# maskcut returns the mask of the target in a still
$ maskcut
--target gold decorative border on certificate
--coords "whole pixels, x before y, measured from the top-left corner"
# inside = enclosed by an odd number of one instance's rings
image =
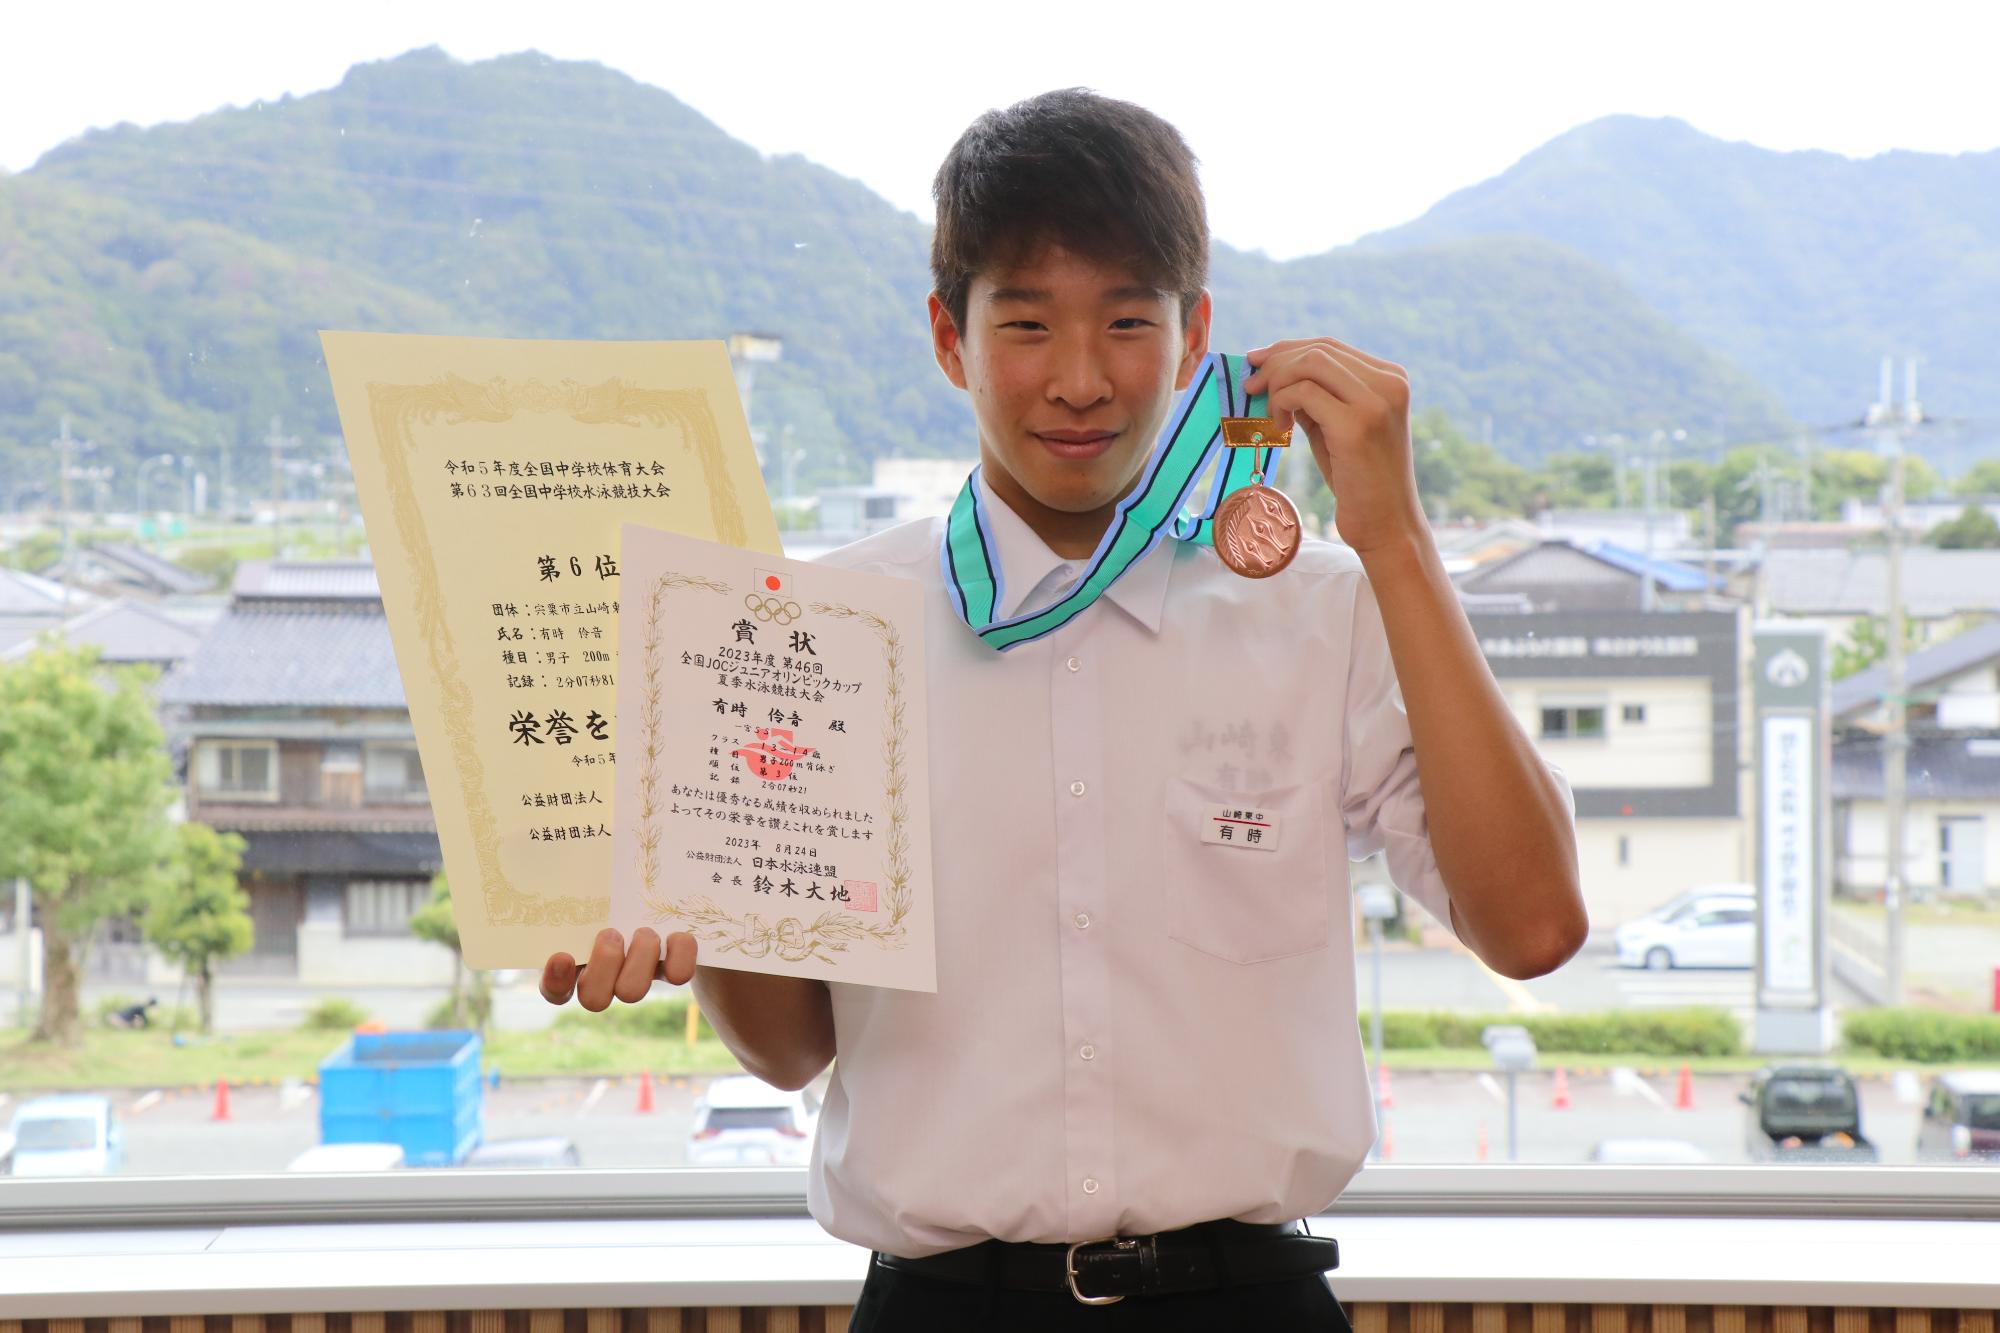
[[[640,847],[644,904],[651,922],[683,921],[698,939],[719,942],[722,950],[760,959],[775,951],[781,961],[799,962],[815,958],[834,966],[852,942],[869,940],[884,948],[900,949],[908,942],[903,920],[911,906],[905,748],[907,741],[901,640],[894,626],[878,615],[837,604],[812,603],[813,612],[865,622],[883,643],[887,671],[883,732],[885,782],[888,921],[874,924],[847,912],[827,911],[809,923],[793,916],[768,923],[755,911],[736,918],[704,895],[675,900],[657,890],[660,804],[658,800],[659,624],[664,593],[670,588],[696,586],[726,594],[727,588],[700,577],[668,573],[656,580],[649,599],[645,647],[645,697],[641,712],[646,770],[641,774]]]
[[[717,425],[702,389],[651,389],[614,377],[590,386],[568,379],[551,386],[537,379],[510,381],[501,376],[480,383],[448,372],[429,382],[404,384],[369,381],[367,388],[376,441],[389,477],[396,525],[411,567],[418,632],[439,685],[458,778],[467,803],[470,829],[488,923],[497,926],[586,925],[603,923],[609,916],[609,895],[547,897],[516,888],[502,866],[500,836],[473,734],[471,689],[465,684],[449,624],[431,539],[416,494],[411,462],[417,450],[413,424],[503,423],[519,413],[564,412],[581,425],[680,427],[686,448],[694,454],[707,490],[716,541],[741,547],[747,532]]]

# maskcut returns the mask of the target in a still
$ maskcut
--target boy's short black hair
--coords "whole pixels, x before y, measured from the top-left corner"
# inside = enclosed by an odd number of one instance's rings
[[[962,134],[939,168],[933,188],[937,214],[931,260],[935,292],[957,326],[963,330],[971,281],[985,267],[1024,262],[1050,242],[1100,262],[1127,263],[1150,285],[1179,296],[1184,321],[1206,284],[1210,236],[1193,154],[1172,124],[1136,105],[1075,88],[1049,92],[983,115]]]

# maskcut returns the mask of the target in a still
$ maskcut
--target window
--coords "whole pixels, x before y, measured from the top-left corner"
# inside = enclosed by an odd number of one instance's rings
[[[1543,706],[1541,710],[1541,734],[1544,739],[1557,740],[1584,739],[1602,739],[1605,734],[1605,711],[1602,705],[1563,705],[1559,706]]]
[[[1621,718],[1624,723],[1631,724],[1643,724],[1646,720],[1646,705],[1637,703],[1627,703],[1622,706]]]
[[[422,801],[427,799],[425,780],[418,750],[414,744],[372,744],[366,749],[365,792],[367,801],[384,803]]]
[[[350,936],[397,936],[407,934],[411,917],[429,900],[432,890],[428,881],[353,881],[346,886],[344,905],[344,932]]]
[[[232,742],[204,741],[196,751],[196,781],[199,794],[226,800],[276,800],[277,794],[277,742]]]

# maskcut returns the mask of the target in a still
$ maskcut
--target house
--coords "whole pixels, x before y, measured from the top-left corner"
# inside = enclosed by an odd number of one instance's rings
[[[1988,622],[1909,656],[1906,662],[1906,727],[1910,742],[1905,757],[1904,880],[1916,895],[1986,896],[2000,875],[2000,622]],[[1887,846],[1884,763],[1888,668],[1880,663],[1833,686],[1833,854],[1836,891],[1852,896],[1873,897],[1881,891],[1886,880]]]
[[[100,599],[48,578],[16,570],[0,569],[0,651],[5,651],[59,626],[73,614],[97,605]]]
[[[431,876],[441,868],[439,842],[374,571],[366,561],[306,562],[247,562],[237,574],[228,609],[161,693],[171,737],[185,749],[187,816],[242,835],[247,845],[241,870],[257,932],[254,949],[227,969],[232,973],[288,978],[310,985],[427,984],[448,982],[453,964],[449,952],[409,935],[408,919],[429,897]]]
[[[1508,706],[1541,755],[1565,774],[1574,792],[1581,886],[1593,927],[1600,930],[1634,919],[1693,886],[1747,880],[1751,857],[1751,828],[1743,817],[1740,701],[1744,612],[1739,609],[1648,613],[1591,609],[1521,614],[1470,614],[1468,618]]]
[[[1835,642],[1851,637],[1857,621],[1887,616],[1888,559],[1885,549],[1852,550],[1814,549],[1775,549],[1768,552],[1756,579],[1755,596],[1760,615],[1810,619],[1827,624]],[[2000,613],[2000,550],[1950,550],[1911,546],[1903,552],[1902,590],[1904,606],[1919,644],[1931,644],[1954,636],[1970,619]]]
[[[129,543],[94,543],[76,550],[56,568],[75,585],[105,596],[128,596],[152,599],[198,596],[214,590],[215,580]]]
[[[52,629],[70,644],[96,646],[102,662],[119,665],[136,664],[152,666],[165,675],[192,654],[201,641],[201,631],[144,603],[122,598],[95,606],[56,624]],[[40,636],[0,649],[0,661],[18,660],[34,651]]]
[[[1622,611],[1639,612],[1643,606],[1642,577],[1648,566],[1644,553],[1603,541],[1581,544],[1552,539],[1485,562],[1454,577],[1461,594],[1476,595],[1519,594],[1538,612]],[[1722,582],[1701,569],[1656,555],[1651,562],[1656,611],[1692,610],[1731,604],[1721,596]]]

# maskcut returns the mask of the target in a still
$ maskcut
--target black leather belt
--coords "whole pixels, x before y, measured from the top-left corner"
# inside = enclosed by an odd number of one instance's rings
[[[1176,1231],[1069,1244],[987,1242],[914,1260],[877,1252],[873,1261],[889,1269],[952,1282],[1033,1291],[1067,1292],[1084,1304],[1110,1304],[1129,1296],[1208,1290],[1223,1286],[1314,1276],[1339,1267],[1338,1241],[1306,1234],[1300,1223],[1250,1224],[1230,1220],[1206,1223]]]

